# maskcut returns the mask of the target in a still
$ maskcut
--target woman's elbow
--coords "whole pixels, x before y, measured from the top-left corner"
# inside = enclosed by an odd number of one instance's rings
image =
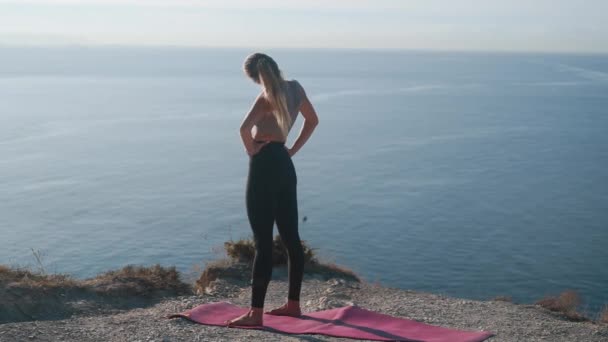
[[[318,125],[319,121],[318,116],[313,114],[314,115],[309,115],[304,118],[304,123],[313,127]]]

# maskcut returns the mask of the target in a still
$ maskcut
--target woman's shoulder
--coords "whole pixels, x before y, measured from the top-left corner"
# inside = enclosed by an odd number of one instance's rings
[[[300,85],[300,83],[298,79],[291,79],[287,81],[290,82],[291,82],[291,83]]]
[[[300,82],[296,79],[292,79],[287,81],[296,87],[295,88],[300,95],[304,95],[306,94],[304,89]]]

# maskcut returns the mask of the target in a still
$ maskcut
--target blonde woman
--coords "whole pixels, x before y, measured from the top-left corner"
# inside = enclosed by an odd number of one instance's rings
[[[273,228],[275,221],[282,241],[288,252],[288,268],[289,290],[286,303],[282,306],[265,313],[274,315],[301,316],[300,303],[299,303],[304,264],[304,255],[298,231],[297,182],[296,172],[292,158],[302,147],[311,135],[319,121],[316,113],[303,88],[297,80],[285,80],[276,62],[268,55],[261,53],[253,53],[246,58],[243,67],[247,76],[262,87],[262,92],[258,95],[240,127],[240,134],[249,157],[249,169],[246,188],[246,203],[248,219],[253,233],[256,251],[253,264],[251,284],[251,307],[247,313],[226,322],[228,326],[250,326],[263,325],[263,311],[265,296],[272,272]],[[296,140],[290,149],[285,145],[288,134],[299,112],[304,116],[304,123]]]

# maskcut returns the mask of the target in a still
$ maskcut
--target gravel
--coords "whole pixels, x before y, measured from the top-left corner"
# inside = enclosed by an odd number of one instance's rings
[[[589,322],[572,322],[537,305],[516,304],[503,301],[477,301],[386,287],[334,278],[325,280],[318,277],[305,275],[302,291],[301,302],[303,313],[350,305],[354,305],[386,314],[411,319],[430,324],[459,329],[491,331],[497,335],[487,340],[491,342],[508,341],[573,341],[608,342],[608,325]],[[107,310],[82,313],[67,319],[0,324],[0,341],[77,341],[81,342],[96,341],[165,342],[176,341],[353,341],[350,339],[330,337],[321,335],[291,335],[261,331],[200,325],[181,318],[167,319],[167,315],[180,312],[204,303],[226,301],[245,307],[249,306],[251,289],[218,279],[206,294],[168,298],[151,307],[126,310]],[[272,279],[266,298],[265,309],[282,305],[286,299],[288,287],[286,280]]]

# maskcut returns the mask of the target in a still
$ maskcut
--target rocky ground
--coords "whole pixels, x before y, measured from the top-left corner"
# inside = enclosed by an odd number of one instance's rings
[[[501,301],[475,301],[385,287],[338,278],[324,279],[320,277],[306,275],[302,290],[301,302],[303,313],[354,304],[370,310],[440,326],[472,330],[486,330],[496,334],[489,342],[508,341],[573,341],[608,342],[608,325],[589,322],[571,322],[537,305],[524,305]],[[67,319],[47,320],[0,324],[0,341],[77,341],[81,342],[94,341],[269,341],[353,341],[348,339],[330,337],[319,335],[288,335],[261,331],[200,325],[181,318],[167,319],[167,315],[183,311],[203,303],[225,301],[247,308],[250,298],[250,290],[247,284],[217,279],[205,294],[174,297],[165,299],[149,307],[126,310],[111,309],[84,302],[72,304],[82,308],[78,313]],[[286,299],[287,289],[285,271],[277,270],[273,274],[266,299],[266,309],[282,305]]]

